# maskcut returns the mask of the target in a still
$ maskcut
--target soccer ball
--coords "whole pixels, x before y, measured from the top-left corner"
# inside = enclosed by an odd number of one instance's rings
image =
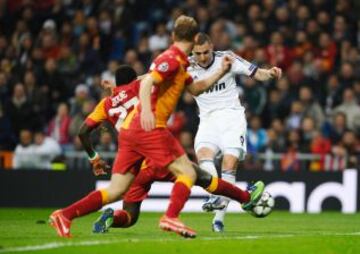
[[[251,215],[258,218],[263,218],[269,215],[272,211],[275,205],[275,201],[271,194],[267,192],[264,192],[261,197],[257,204],[254,206],[250,212]]]

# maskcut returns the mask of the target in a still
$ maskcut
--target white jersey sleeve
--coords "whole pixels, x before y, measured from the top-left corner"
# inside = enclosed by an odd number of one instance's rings
[[[237,75],[244,75],[250,77],[252,77],[255,73],[258,67],[232,52],[233,51],[227,51],[226,53],[230,55],[234,60],[232,64],[231,72]]]

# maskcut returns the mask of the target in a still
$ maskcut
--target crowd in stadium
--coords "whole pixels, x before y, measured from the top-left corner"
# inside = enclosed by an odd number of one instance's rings
[[[216,50],[233,50],[236,54],[261,67],[277,66],[283,69],[282,79],[260,84],[250,78],[238,77],[238,85],[242,92],[241,101],[246,107],[249,124],[248,129],[248,149],[250,155],[245,168],[273,170],[278,167],[285,171],[302,169],[297,153],[318,154],[320,159],[314,163],[308,163],[307,167],[314,171],[340,167],[360,167],[360,16],[355,1],[347,0],[235,0],[231,1],[215,0],[158,0],[154,1],[140,0],[14,0],[0,2],[0,150],[15,150],[15,154],[30,154],[51,151],[54,158],[65,151],[82,151],[77,134],[80,124],[104,94],[100,86],[101,79],[114,79],[114,72],[119,64],[130,64],[140,76],[148,70],[151,60],[171,44],[170,31],[174,21],[181,13],[195,17],[199,24],[201,31],[209,34]],[[197,129],[198,121],[196,103],[190,94],[185,93],[176,113],[169,123],[169,127],[179,139],[190,156],[194,159],[193,139]],[[103,128],[96,138],[98,151],[116,151],[116,138],[112,131]],[[278,165],[266,162],[259,165],[256,159],[259,153],[266,154],[284,153]],[[14,167],[20,167],[24,164],[36,167],[19,158]],[[327,154],[333,155],[328,160]]]

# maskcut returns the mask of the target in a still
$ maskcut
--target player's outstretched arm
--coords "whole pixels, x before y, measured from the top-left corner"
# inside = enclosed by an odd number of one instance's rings
[[[155,128],[155,118],[151,108],[151,93],[152,87],[155,83],[155,79],[149,74],[148,73],[141,81],[140,86],[139,97],[141,105],[141,124],[142,128],[146,131],[150,131]]]
[[[212,75],[205,79],[194,82],[191,84],[187,86],[187,89],[192,95],[197,96],[206,91],[207,90],[225,75],[231,69],[231,65],[233,61],[233,59],[229,56],[225,56],[223,59],[222,63],[222,67],[212,74]]]
[[[93,146],[90,140],[90,136],[91,132],[95,129],[95,126],[91,126],[83,122],[83,123],[80,128],[79,133],[78,135],[83,146],[85,150],[88,155],[89,160],[92,165],[94,174],[97,176],[100,175],[105,175],[109,169],[111,167],[103,160],[102,160],[98,154],[93,147]]]
[[[280,79],[282,75],[282,71],[280,68],[276,67],[273,67],[269,69],[258,68],[255,73],[254,78],[259,81],[266,81],[272,79]]]

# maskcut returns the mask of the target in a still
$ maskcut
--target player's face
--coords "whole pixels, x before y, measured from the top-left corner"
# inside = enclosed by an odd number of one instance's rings
[[[193,54],[197,63],[201,66],[203,67],[207,67],[210,63],[212,61],[213,55],[213,45],[207,42],[202,45],[195,45],[193,49]]]

